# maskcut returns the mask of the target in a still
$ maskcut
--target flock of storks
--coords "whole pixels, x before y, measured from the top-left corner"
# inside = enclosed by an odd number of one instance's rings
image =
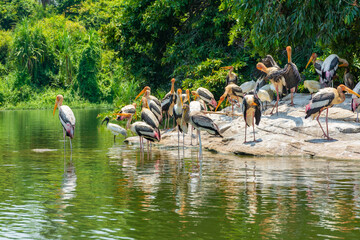
[[[190,93],[195,98],[191,101],[189,89],[183,94],[181,88],[175,92],[174,85],[175,79],[171,79],[171,89],[161,101],[151,94],[151,89],[147,86],[139,93],[135,100],[141,96],[142,109],[141,114],[141,121],[137,121],[131,124],[133,117],[136,113],[136,103],[124,106],[117,115],[116,120],[127,120],[126,129],[114,123],[110,123],[110,118],[106,117],[102,122],[106,122],[107,128],[114,134],[114,142],[118,133],[126,136],[127,128],[140,137],[140,148],[144,150],[143,138],[151,142],[158,142],[162,139],[159,127],[164,115],[164,129],[169,128],[169,119],[173,117],[178,129],[178,145],[180,133],[188,133],[189,123],[191,130],[196,129],[199,137],[199,149],[201,154],[201,131],[206,131],[213,135],[222,136],[218,127],[211,118],[206,115],[208,106],[216,111],[226,97],[232,106],[232,114],[235,106],[241,106],[245,123],[245,143],[247,127],[253,127],[254,142],[256,142],[254,126],[260,123],[262,109],[264,102],[276,101],[270,115],[275,109],[278,114],[278,106],[280,98],[286,93],[291,92],[291,101],[290,105],[294,105],[293,100],[293,95],[301,79],[297,66],[291,60],[291,46],[286,47],[288,62],[282,69],[269,54],[256,65],[258,80],[246,82],[239,86],[238,79],[231,66],[221,67],[229,71],[226,78],[226,85],[224,94],[220,97],[218,105],[213,95],[208,89],[201,87]],[[353,111],[360,111],[360,82],[354,87],[354,83],[349,80],[349,71],[346,71],[344,79],[346,86],[342,84],[336,88],[330,87],[339,67],[348,67],[348,62],[344,59],[339,58],[336,54],[332,54],[323,61],[317,60],[317,54],[313,53],[306,67],[312,62],[319,77],[319,81],[308,80],[304,81],[304,86],[308,88],[312,96],[305,110],[306,118],[311,117],[317,120],[325,138],[330,140],[328,129],[328,109],[334,105],[345,101],[345,90],[353,95],[351,107]],[[59,118],[63,127],[65,148],[65,137],[69,135],[71,147],[71,140],[74,136],[75,122],[75,117],[71,109],[67,105],[62,105],[63,95],[58,95],[53,113],[54,114],[57,107],[59,108]],[[326,133],[320,123],[319,116],[326,109]],[[266,80],[270,80],[270,84],[266,84]],[[192,143],[192,132],[191,134],[191,145]]]

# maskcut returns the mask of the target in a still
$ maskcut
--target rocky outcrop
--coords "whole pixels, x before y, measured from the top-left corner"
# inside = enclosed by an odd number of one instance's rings
[[[288,105],[290,101],[284,98],[280,103],[278,115],[269,115],[272,107],[270,107],[263,113],[260,125],[255,127],[256,138],[258,142],[254,142],[244,143],[244,135],[245,123],[242,116],[232,117],[226,115],[208,114],[218,125],[224,137],[225,138],[215,137],[203,132],[202,135],[203,148],[221,153],[231,153],[239,155],[270,156],[295,156],[320,157],[338,159],[360,159],[360,123],[355,122],[356,114],[350,111],[351,96],[347,95],[345,102],[329,109],[329,129],[330,137],[335,139],[329,141],[322,137],[322,132],[316,120],[309,119],[305,119],[305,105],[308,104],[310,97],[308,94],[296,94],[294,100],[295,106],[293,107]],[[177,133],[174,129],[173,131],[163,132],[160,144],[171,146],[177,146]],[[247,141],[253,140],[252,127],[247,129]],[[185,136],[185,146],[190,148],[190,134]],[[320,120],[326,132],[325,119],[325,111],[320,118]],[[130,142],[134,142],[138,141],[137,136],[126,139]],[[236,114],[241,114],[240,109],[236,109]],[[193,134],[193,144],[197,143]],[[223,111],[230,111],[232,108],[228,108]],[[182,145],[182,137],[180,137],[180,142]]]

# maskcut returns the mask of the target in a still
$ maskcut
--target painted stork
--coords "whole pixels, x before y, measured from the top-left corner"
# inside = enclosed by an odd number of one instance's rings
[[[144,95],[145,99],[146,97],[147,103],[149,105],[147,105],[150,110],[155,116],[157,119],[159,123],[161,123],[162,117],[162,113],[161,106],[158,105],[151,97],[150,92],[151,91],[147,90]]]
[[[182,91],[183,90],[179,89],[177,91],[177,96],[176,103],[174,107],[174,115],[175,119],[178,129],[178,148],[179,146],[180,131],[183,135],[183,147],[184,145],[184,134],[188,132],[187,127],[188,125],[184,122],[181,121],[182,117],[182,113],[183,111],[182,107],[183,105],[183,101],[181,97],[182,95]]]
[[[194,91],[192,91],[192,95],[194,96],[194,100],[189,102],[189,111],[190,113],[194,112],[207,111],[207,107],[205,103],[202,99],[198,98],[197,100],[197,93]],[[191,140],[190,144],[192,145],[193,128],[193,126],[190,126],[191,130],[191,134],[190,135]]]
[[[287,46],[286,49],[288,58],[288,62],[284,67],[284,68],[271,74],[265,77],[270,79],[284,77],[285,81],[285,87],[291,91],[291,101],[290,105],[292,106],[294,105],[293,100],[293,96],[296,88],[298,84],[301,80],[301,77],[296,65],[292,62],[292,50],[290,46]]]
[[[121,109],[117,115],[116,121],[121,121],[128,118],[125,117],[118,114],[125,113],[129,113],[133,115],[136,114],[136,108],[137,104],[136,103],[132,103],[132,104],[127,105],[122,108]]]
[[[309,91],[311,95],[315,92],[318,92],[321,87],[321,85],[319,81],[311,80],[305,80],[304,83],[304,88],[308,89],[308,91]]]
[[[212,119],[206,116],[204,113],[200,112],[190,112],[189,109],[190,111],[189,105],[185,104],[183,105],[183,109],[182,120],[181,118],[182,123],[190,123],[196,130],[197,128],[197,133],[199,137],[199,155],[201,155],[202,151],[201,136],[200,132],[201,130],[206,131],[211,134],[217,136],[224,137],[220,134],[218,126],[214,123]]]
[[[132,132],[139,136],[140,140],[140,148],[143,149],[143,144],[142,137],[152,142],[156,141],[158,142],[160,141],[160,137],[157,131],[149,125],[147,123],[140,121],[134,122],[136,123],[131,124],[130,128]]]
[[[253,129],[254,142],[258,142],[257,141],[255,137],[255,128],[254,130],[255,124],[259,125],[261,118],[261,104],[258,97],[257,92],[259,91],[259,87],[258,85],[256,90],[255,90],[253,94],[249,94],[244,97],[242,107],[245,124],[245,139],[244,143],[246,143],[246,134],[247,126],[251,127],[252,125]]]
[[[64,151],[65,149],[65,141],[66,141],[65,137],[68,136],[70,140],[70,146],[72,151],[72,147],[71,140],[74,136],[75,124],[76,120],[72,110],[71,109],[71,108],[66,105],[62,105],[63,101],[63,96],[61,95],[57,95],[55,105],[53,112],[53,117],[55,114],[56,108],[60,109],[59,110],[59,118],[61,123],[63,127],[64,145]]]
[[[267,55],[267,57],[263,59],[262,58],[262,62],[259,62],[256,66],[257,69],[266,74],[266,76],[269,76],[274,73],[280,70],[280,68],[276,63],[272,57],[273,56]],[[271,83],[275,88],[277,96],[277,99],[275,104],[270,114],[273,114],[274,109],[276,108],[276,113],[278,113],[278,103],[280,99],[280,94],[282,95],[284,88],[285,84],[286,86],[285,79],[282,75],[278,78],[270,78]]]
[[[213,95],[208,89],[201,87],[200,87],[194,92],[196,92],[196,96],[203,100],[210,108],[216,108],[217,104],[217,103]]]
[[[305,110],[306,114],[305,118],[312,117],[313,120],[316,116],[317,123],[318,122],[320,127],[323,132],[325,137],[329,140],[331,140],[328,130],[328,109],[334,105],[344,102],[345,98],[344,90],[359,97],[360,95],[347,87],[341,83],[336,89],[330,87],[322,89],[313,96],[309,104],[307,105]],[[320,123],[319,118],[321,114],[326,108],[326,125],[327,132],[326,134]]]
[[[357,115],[356,122],[359,122],[359,118],[358,117],[360,109],[360,98],[355,95],[352,96],[351,108],[353,112],[357,111]],[[357,84],[353,90],[355,92],[359,94],[360,94],[360,82],[358,83]]]
[[[171,81],[171,88],[170,92],[165,95],[161,102],[161,108],[163,113],[164,111],[167,119],[167,125],[166,124],[166,120],[165,123],[164,129],[168,126],[169,128],[169,118],[173,116],[173,108],[176,101],[176,95],[174,89],[175,78],[172,78]]]
[[[227,97],[231,100],[232,106],[232,114],[234,110],[234,103],[232,103],[236,100],[240,105],[240,102],[242,99],[244,95],[244,94],[239,86],[235,84],[231,83],[229,85],[225,87],[225,91],[223,95],[220,98],[217,106],[215,110],[215,112],[223,101],[224,101],[225,97]]]
[[[125,138],[127,135],[127,133],[125,129],[118,125],[117,124],[109,123],[110,119],[107,117],[102,121],[101,125],[102,124],[105,122],[106,122],[107,129],[109,129],[114,136],[114,144],[116,140],[115,140],[117,135],[122,134]]]
[[[143,121],[149,125],[156,130],[158,130],[159,124],[159,122],[157,118],[154,114],[149,108],[149,106],[146,98],[144,97],[142,97],[142,103],[141,120]],[[160,130],[159,132],[159,137],[160,135]]]
[[[229,71],[226,77],[226,86],[230,84],[231,83],[237,84],[238,83],[238,79],[237,75],[233,72],[234,68],[233,66],[225,66],[227,67],[223,67],[220,69],[228,70],[229,70]]]
[[[143,94],[147,92],[145,91],[149,91],[149,95],[147,97],[148,101],[150,100],[154,101],[157,105],[161,107],[161,101],[160,103],[159,99],[152,95],[150,95],[151,89],[149,86],[146,86],[137,96],[135,99],[135,100],[141,96]]]
[[[157,133],[159,137],[160,140],[161,138],[161,134],[159,128],[159,122],[155,114],[149,108],[148,101],[147,103],[147,99],[144,95],[144,97],[142,97],[142,107],[141,116],[141,120],[146,123],[154,129]],[[147,143],[148,151],[149,149],[149,140]]]
[[[321,68],[322,70],[323,61],[318,59],[317,60],[317,55],[316,53],[312,53],[312,54],[305,68],[306,69],[311,62],[312,62],[316,72],[319,76],[319,81],[322,86],[324,86],[324,83],[322,77]]]
[[[355,83],[355,76],[349,72],[349,68],[347,66],[345,69],[344,78],[344,82],[345,86],[346,86],[351,89],[354,89]]]
[[[329,86],[333,79],[335,75],[338,68],[339,67],[347,67],[349,64],[345,59],[339,58],[339,56],[335,54],[330,54],[324,61],[321,70],[321,78],[323,79],[325,86]],[[339,65],[340,61],[342,64]]]

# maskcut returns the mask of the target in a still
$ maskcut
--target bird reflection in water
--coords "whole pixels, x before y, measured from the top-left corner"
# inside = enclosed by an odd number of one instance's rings
[[[59,190],[58,197],[59,197],[56,202],[56,205],[58,209],[58,213],[60,217],[64,215],[63,210],[72,205],[68,202],[76,196],[75,191],[76,191],[77,181],[77,176],[75,171],[75,167],[72,160],[72,153],[71,153],[69,162],[66,161],[65,154],[64,157],[64,172],[61,187]]]

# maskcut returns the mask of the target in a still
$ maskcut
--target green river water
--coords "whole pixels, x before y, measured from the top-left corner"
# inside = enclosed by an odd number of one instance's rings
[[[74,110],[77,122],[72,154],[67,139],[65,154],[61,127],[57,114],[53,118],[51,110],[13,111],[0,111],[0,239],[360,239],[360,201],[359,197],[360,161],[289,158],[257,158],[215,154],[205,151],[202,158],[198,160],[196,147],[184,151],[159,145],[152,148],[152,154],[140,153],[138,145],[125,145],[121,136],[114,145],[112,134],[95,118],[101,110]]]

